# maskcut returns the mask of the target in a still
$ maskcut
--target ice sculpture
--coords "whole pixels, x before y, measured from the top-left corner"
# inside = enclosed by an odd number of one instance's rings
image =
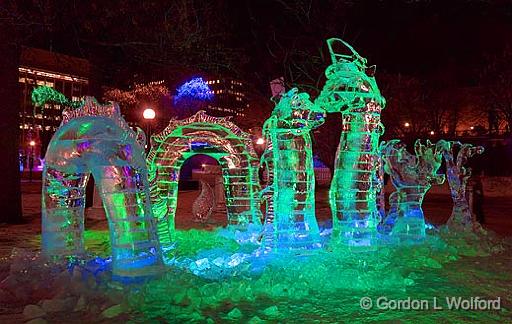
[[[61,125],[50,141],[46,155],[43,176],[42,205],[42,249],[44,254],[53,257],[72,257],[84,254],[84,218],[85,186],[91,173],[94,178],[103,202],[109,225],[112,253],[113,275],[121,277],[136,277],[149,275],[161,271],[163,263],[150,204],[147,171],[144,155],[143,132],[133,132],[120,114],[119,107],[113,103],[105,105],[98,104],[94,98],[88,97],[78,108],[64,109]]]
[[[389,197],[390,209],[380,228],[383,233],[390,234],[401,239],[418,239],[424,237],[425,233],[425,223],[422,208],[422,202],[426,193],[430,189],[433,184],[442,184],[445,179],[444,175],[437,174],[442,162],[442,155],[443,143],[432,144],[428,139],[424,146],[419,139],[414,145],[415,155],[410,154],[406,149],[405,145],[399,140],[391,140],[390,142],[381,142],[381,150],[384,167],[385,172],[389,174],[392,182],[396,189]]]
[[[262,192],[262,198],[266,201],[263,243],[265,249],[303,247],[318,243],[319,235],[318,225],[315,216],[315,180],[313,163],[312,146],[310,131],[324,123],[325,112],[313,104],[306,93],[301,93],[295,88],[283,95],[270,117],[264,124],[263,132],[266,139],[267,147],[261,158],[261,165],[267,168],[268,179],[268,185]]]
[[[380,135],[385,131],[380,119],[381,110],[385,104],[385,100],[381,95],[374,77],[374,67],[367,67],[366,60],[359,55],[350,45],[339,39],[328,39],[328,46],[331,54],[332,64],[326,70],[327,81],[315,103],[330,113],[341,112],[343,125],[335,163],[335,169],[330,191],[330,203],[333,216],[333,233],[350,245],[369,245],[376,233],[379,216],[376,200],[377,193],[376,178],[378,155],[378,143]],[[342,44],[351,51],[351,55],[337,54],[332,47],[336,44]]]
[[[213,191],[211,187],[204,181],[200,179],[201,187],[201,191],[199,195],[194,202],[192,208],[192,213],[194,217],[194,221],[202,223],[206,223],[212,213],[213,209],[215,205],[215,196]]]
[[[228,218],[228,225],[243,229],[250,223],[260,224],[258,165],[258,160],[249,135],[240,129],[227,118],[211,117],[202,110],[189,118],[182,120],[171,120],[168,126],[159,134],[152,137],[153,146],[148,156],[149,174],[151,185],[151,198],[154,213],[158,220],[158,235],[164,250],[172,249],[173,243],[172,234],[175,228],[174,221],[177,202],[179,174],[183,162],[188,158],[196,154],[206,154],[216,159],[222,167],[225,187],[226,203]]]
[[[463,167],[471,157],[477,154],[482,154],[485,149],[481,146],[474,146],[471,144],[465,144],[455,141],[440,141],[443,147],[442,153],[446,163],[446,173],[451,194],[452,199],[454,204],[451,216],[448,221],[448,226],[455,228],[470,228],[473,223],[471,212],[466,194],[467,181],[471,175],[471,169]]]

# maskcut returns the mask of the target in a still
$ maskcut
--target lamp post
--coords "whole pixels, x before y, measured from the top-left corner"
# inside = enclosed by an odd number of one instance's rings
[[[36,144],[34,140],[29,141],[29,145],[31,148],[28,164],[29,170],[29,182],[32,182],[33,176],[34,158],[34,150],[35,144]]]
[[[147,140],[146,149],[149,150],[150,139],[151,135],[151,121],[155,118],[156,114],[154,110],[150,108],[146,108],[143,112],[143,117],[145,121],[146,131]]]

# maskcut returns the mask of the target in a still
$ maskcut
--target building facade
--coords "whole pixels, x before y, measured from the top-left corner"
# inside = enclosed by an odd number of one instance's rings
[[[89,94],[89,77],[90,65],[87,60],[34,48],[24,48],[21,55],[19,68],[20,104],[20,156],[22,167],[27,168],[31,163],[36,168],[41,166],[40,160],[44,155],[49,141],[60,124],[63,107],[59,105],[47,104],[41,107],[36,107],[32,104],[31,95],[34,88],[40,86],[52,87],[74,101],[79,100],[84,96]]]
[[[244,117],[246,109],[248,109],[249,105],[246,87],[244,83],[235,79],[227,78],[205,78],[206,83],[210,88],[214,95],[214,97],[212,101],[208,103],[207,108],[208,113],[214,116],[233,116]]]

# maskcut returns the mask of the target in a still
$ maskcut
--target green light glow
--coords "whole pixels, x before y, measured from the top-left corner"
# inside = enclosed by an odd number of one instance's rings
[[[378,150],[379,137],[383,134],[384,128],[380,120],[380,113],[385,104],[385,100],[381,95],[374,77],[372,67],[367,67],[366,62],[350,45],[339,39],[329,39],[328,44],[331,55],[332,63],[325,71],[327,80],[320,95],[314,102],[328,112],[341,112],[343,124],[340,141],[336,155],[335,168],[329,196],[331,208],[333,215],[333,230],[339,238],[351,245],[368,245],[372,244],[379,220],[379,215],[376,204],[377,188],[374,182],[379,159]],[[336,53],[332,47],[336,44],[341,44],[350,50],[350,55]]]
[[[325,112],[313,104],[306,93],[298,93],[298,89],[293,89],[284,95],[276,106],[271,117],[264,123],[263,132],[268,146],[261,159],[261,165],[266,167],[269,180],[267,186],[262,192],[262,197],[266,203],[264,233],[265,237],[263,243],[265,249],[289,248],[310,246],[318,242],[319,238],[318,225],[315,216],[315,181],[310,131],[324,123]]]
[[[258,195],[259,191],[258,168],[258,162],[250,137],[227,119],[208,116],[203,110],[186,120],[171,120],[167,128],[159,134],[152,137],[153,146],[147,158],[149,168],[151,187],[151,198],[153,211],[158,223],[158,233],[163,249],[168,250],[173,246],[175,225],[174,221],[177,202],[179,174],[183,162],[189,157],[196,154],[206,154],[215,158],[221,166],[224,179],[228,224],[238,228],[246,228],[249,223],[260,224],[260,215]],[[192,151],[193,143],[207,143],[204,149]]]
[[[34,106],[39,107],[43,107],[46,103],[50,103],[50,102],[74,108],[79,108],[83,103],[83,101],[71,101],[65,96],[61,93],[50,87],[44,86],[37,86],[32,92],[31,98]]]

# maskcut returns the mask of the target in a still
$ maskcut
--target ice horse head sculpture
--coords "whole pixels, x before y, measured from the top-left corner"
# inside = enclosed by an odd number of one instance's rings
[[[331,183],[330,196],[330,203],[333,216],[333,232],[340,240],[352,245],[370,245],[377,231],[377,225],[379,221],[376,199],[378,188],[375,180],[379,156],[378,151],[379,136],[385,131],[380,119],[381,111],[385,104],[385,100],[381,95],[374,76],[375,67],[367,67],[366,59],[362,58],[350,45],[340,39],[328,39],[328,46],[331,54],[332,64],[326,70],[327,81],[315,103],[329,113],[342,112],[342,132],[336,156],[334,176]],[[332,47],[338,43],[348,48],[351,54],[347,55],[336,53]]]
[[[113,103],[101,106],[94,98],[88,97],[78,107],[63,110],[62,123],[50,141],[45,158],[46,162],[43,173],[42,208],[42,249],[44,254],[50,257],[68,257],[84,255],[84,222],[85,190],[86,184],[91,174],[94,178],[102,200],[109,223],[112,257],[113,276],[122,277],[136,277],[150,275],[160,271],[163,263],[150,203],[150,194],[144,150],[144,137],[142,131],[134,132],[120,115],[119,107]]]
[[[312,103],[307,93],[300,93],[295,88],[283,95],[273,111],[271,117],[264,123],[263,132],[268,146],[261,158],[261,165],[267,168],[268,180],[267,186],[262,192],[262,197],[266,203],[263,233],[263,245],[265,250],[284,248],[304,247],[318,244],[319,238],[318,225],[315,216],[315,180],[313,164],[312,145],[310,131],[323,124],[325,117],[325,112]]]
[[[391,140],[390,142],[381,142],[381,149],[385,172],[389,174],[392,182],[396,189],[389,197],[390,209],[386,217],[381,225],[381,232],[393,235],[401,239],[418,239],[425,236],[425,226],[424,215],[422,209],[422,203],[425,195],[433,184],[442,184],[445,179],[444,175],[436,174],[442,163],[442,146],[440,142],[433,144],[427,139],[425,146],[418,140],[414,143],[415,155],[410,154],[406,149],[405,145],[399,140]]]
[[[446,164],[446,172],[452,199],[454,204],[451,216],[447,223],[449,227],[460,229],[471,229],[473,222],[468,200],[466,194],[467,181],[471,175],[471,169],[463,167],[471,157],[477,154],[482,154],[484,150],[483,146],[474,146],[471,144],[465,144],[455,141],[440,141],[442,146],[442,151]]]

